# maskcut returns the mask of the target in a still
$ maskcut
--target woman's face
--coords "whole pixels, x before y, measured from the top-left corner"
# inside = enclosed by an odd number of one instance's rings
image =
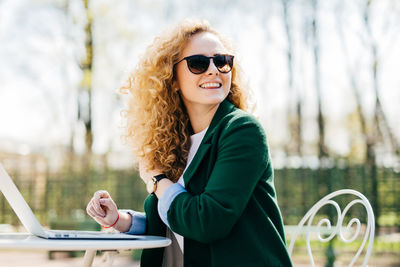
[[[198,74],[193,74],[188,68],[186,60],[183,61],[176,65],[176,72],[178,85],[184,104],[189,111],[194,110],[200,111],[218,106],[227,96],[230,90],[232,73],[223,73],[219,72],[215,65],[212,58],[208,68],[204,73]],[[181,54],[179,60],[185,57],[195,55],[203,55],[209,57],[219,54],[228,54],[227,50],[216,35],[206,32],[198,33],[191,37]]]

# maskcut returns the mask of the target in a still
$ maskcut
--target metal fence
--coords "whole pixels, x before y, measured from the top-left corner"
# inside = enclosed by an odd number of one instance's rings
[[[42,224],[48,225],[55,221],[66,221],[89,220],[85,211],[86,205],[95,191],[99,189],[105,189],[109,191],[119,208],[128,208],[142,211],[144,200],[147,194],[145,187],[136,170],[115,170],[104,168],[100,170],[93,170],[67,171],[52,173],[48,171],[42,172],[30,171],[18,172],[17,170],[10,173],[25,198]],[[350,188],[360,191],[370,199],[372,190],[371,184],[362,165],[344,168],[314,169],[283,169],[275,170],[275,184],[279,205],[281,209],[285,224],[297,224],[309,208],[317,201],[330,192],[344,188]],[[398,230],[400,225],[400,174],[392,169],[382,168],[378,170],[378,194],[379,220],[380,225],[394,227]],[[0,223],[18,225],[19,221],[4,197],[0,193]]]

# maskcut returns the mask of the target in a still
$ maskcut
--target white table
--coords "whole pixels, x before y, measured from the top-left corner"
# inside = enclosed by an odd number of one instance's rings
[[[85,250],[85,254],[83,264],[84,267],[92,266],[93,260],[98,250],[105,251],[112,251],[136,249],[140,249],[165,247],[171,244],[171,240],[165,237],[151,236],[141,236],[143,239],[131,240],[51,240],[38,237],[25,233],[5,233],[7,234],[0,233],[0,249],[35,250],[67,251],[78,251]],[[110,256],[110,267],[112,263],[112,257]]]

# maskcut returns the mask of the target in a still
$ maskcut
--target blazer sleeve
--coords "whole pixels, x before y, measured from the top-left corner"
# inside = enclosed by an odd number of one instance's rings
[[[230,232],[247,205],[252,194],[257,184],[268,169],[269,161],[267,142],[264,130],[257,120],[249,114],[227,122],[218,139],[218,149],[215,163],[203,193],[194,196],[187,192],[179,194],[171,204],[168,214],[168,220],[172,230],[188,238],[204,243],[209,243],[226,237]]]

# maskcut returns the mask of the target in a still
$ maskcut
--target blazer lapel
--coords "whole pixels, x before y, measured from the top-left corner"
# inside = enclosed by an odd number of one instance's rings
[[[216,127],[223,117],[234,109],[234,105],[229,102],[228,100],[224,100],[220,105],[217,110],[204,137],[193,159],[183,175],[185,186],[187,185],[193,176],[199,165],[208,151],[212,147],[211,138],[218,127]]]

